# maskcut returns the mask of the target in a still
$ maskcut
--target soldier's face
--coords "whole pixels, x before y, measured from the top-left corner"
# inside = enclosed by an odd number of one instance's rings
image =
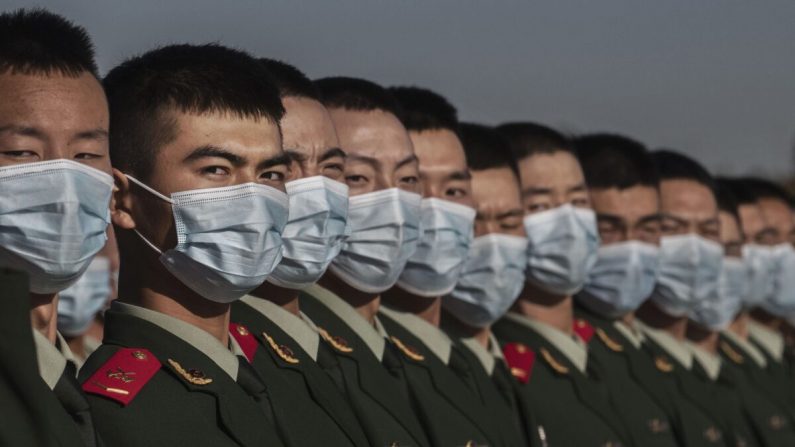
[[[746,243],[754,243],[764,245],[774,245],[775,230],[767,224],[758,205],[754,204],[743,204],[738,207],[738,212],[741,221],[744,239]]]
[[[525,237],[525,230],[523,224],[524,212],[522,208],[521,194],[518,182],[510,168],[504,167],[476,171],[472,171],[472,194],[477,212],[475,222],[475,237],[493,233],[512,235]]]
[[[726,256],[733,257],[741,257],[742,255],[743,236],[736,218],[730,213],[723,211],[719,211],[720,229],[720,241],[723,246]]]
[[[696,234],[716,242],[720,242],[720,227],[717,204],[714,196],[711,190],[702,184],[691,180],[676,179],[674,180],[663,180],[660,185],[661,211],[661,232],[662,236],[680,235],[689,233]]]
[[[419,161],[419,173],[424,197],[430,197],[442,199],[473,207],[471,180],[463,147],[458,137],[453,132],[446,129],[438,129],[419,132],[408,132]]]
[[[602,244],[607,245],[632,240],[658,245],[660,236],[660,221],[659,217],[660,209],[658,189],[650,186],[637,185],[625,189],[607,188],[590,189],[591,204],[597,216],[597,222]]]
[[[72,160],[106,172],[111,173],[108,149],[108,109],[105,96],[99,81],[87,72],[74,78],[55,73],[38,75],[0,73],[0,162],[0,166],[60,159]]]
[[[555,208],[566,204],[570,204],[577,207],[590,207],[590,202],[583,174],[579,163],[573,155],[564,151],[559,151],[549,154],[539,154],[524,158],[518,162],[521,178],[521,187],[525,212],[530,214]]]
[[[329,109],[342,148],[347,155],[345,167],[345,176],[351,196],[392,188],[398,188],[421,195],[422,191],[419,181],[418,160],[414,152],[411,141],[404,127],[393,114],[379,110],[362,112],[340,109]]]
[[[771,242],[774,244],[789,242],[790,235],[793,230],[793,219],[792,212],[788,204],[781,200],[770,198],[763,198],[757,202],[763,218],[773,231],[770,234]]]
[[[321,175],[336,181],[344,182],[344,176],[345,154],[341,149],[334,125],[328,112],[320,102],[309,98],[297,97],[286,97],[282,99],[286,113],[281,122],[281,126],[285,153],[290,157],[290,180]]]

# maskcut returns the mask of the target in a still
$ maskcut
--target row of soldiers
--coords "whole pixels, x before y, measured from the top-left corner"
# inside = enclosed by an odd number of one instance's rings
[[[0,14],[0,295],[5,308],[0,315],[0,441],[1,445],[123,446],[644,446],[795,446],[795,366],[790,364],[795,308],[795,225],[791,197],[777,185],[760,179],[716,179],[692,158],[672,150],[650,151],[633,139],[607,132],[570,138],[538,123],[516,122],[495,127],[459,122],[455,108],[440,95],[418,87],[385,88],[363,79],[332,77],[312,81],[293,66],[215,44],[165,46],[128,59],[100,79],[89,38],[83,29],[43,9]],[[102,330],[101,344],[84,352],[84,336]]]

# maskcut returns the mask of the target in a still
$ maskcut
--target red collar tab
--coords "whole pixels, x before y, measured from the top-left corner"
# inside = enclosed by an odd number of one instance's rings
[[[521,383],[525,384],[529,382],[536,356],[534,351],[522,343],[509,343],[503,346],[503,354],[513,376]]]
[[[82,388],[84,392],[103,396],[116,401],[125,406],[129,404],[161,367],[161,363],[150,351],[140,348],[122,348],[115,353],[106,363],[96,370],[94,374],[83,383]]]
[[[230,332],[240,346],[249,363],[253,362],[254,356],[258,347],[258,342],[254,336],[250,332],[246,326],[235,323],[230,323]]]

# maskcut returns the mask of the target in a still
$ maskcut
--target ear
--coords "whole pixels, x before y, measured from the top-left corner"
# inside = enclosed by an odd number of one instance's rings
[[[113,167],[112,172],[115,184],[113,194],[113,198],[111,202],[111,216],[113,224],[123,229],[130,230],[137,227],[132,214],[132,197],[130,189],[131,185],[125,174]]]

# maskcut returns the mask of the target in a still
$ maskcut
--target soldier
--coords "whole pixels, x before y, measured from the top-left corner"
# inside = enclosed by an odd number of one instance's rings
[[[111,446],[215,445],[282,445],[272,424],[272,409],[263,383],[242,356],[242,349],[229,335],[229,304],[262,283],[278,261],[281,250],[281,232],[287,220],[288,202],[284,187],[288,161],[282,150],[279,122],[284,112],[278,93],[263,66],[245,53],[216,45],[169,45],[130,59],[110,71],[103,81],[111,111],[111,153],[116,190],[112,210],[121,260],[119,297],[105,313],[104,343],[90,356],[79,374],[83,389],[88,395],[99,431]]]
[[[57,331],[58,293],[73,284],[89,266],[93,257],[105,245],[113,183],[108,152],[108,109],[106,99],[98,79],[92,44],[85,30],[58,16],[42,10],[21,10],[0,15],[0,124],[0,228],[0,267],[23,270],[30,279],[30,316],[40,379],[30,386],[51,390],[37,394],[43,398],[42,430],[48,431],[52,439],[64,445],[99,445],[87,402],[75,380],[75,369],[67,343]]]
[[[306,288],[300,298],[301,309],[315,322],[323,339],[335,351],[332,359],[318,359],[322,366],[330,370],[353,408],[371,445],[430,445],[409,401],[403,382],[399,379],[401,364],[378,315],[381,293],[393,286],[419,240],[420,208],[418,162],[405,128],[399,122],[394,98],[382,87],[364,80],[338,77],[316,80],[323,102],[330,114],[342,148],[346,152],[345,177],[350,193],[348,218],[351,234],[317,285]],[[463,433],[468,433],[472,428],[461,427]]]
[[[575,324],[572,295],[580,290],[595,259],[598,242],[595,216],[591,208],[584,176],[567,139],[554,130],[531,123],[516,123],[501,126],[497,129],[511,141],[510,146],[519,168],[525,216],[523,222],[529,241],[525,287],[510,312],[493,326],[494,333],[502,343],[506,357],[521,379],[527,374],[519,361],[531,355],[536,359],[529,382],[521,387],[521,399],[536,419],[536,429],[542,440],[552,445],[624,445],[629,438],[623,425],[607,400],[597,364],[589,360],[587,345],[594,330],[582,320]],[[580,428],[572,431],[568,420],[579,420]]]
[[[269,382],[269,396],[276,410],[274,417],[285,444],[298,446],[327,444],[367,446],[367,440],[352,410],[332,380],[317,363],[318,355],[332,356],[327,345],[321,342],[314,323],[300,309],[298,298],[300,290],[316,282],[341,246],[345,236],[347,213],[347,186],[343,183],[345,154],[341,149],[330,116],[319,100],[319,93],[313,83],[294,67],[278,61],[262,59],[280,92],[285,110],[281,123],[284,149],[291,161],[291,181],[285,185],[290,201],[290,216],[282,236],[285,246],[282,260],[265,283],[232,305],[232,334],[239,342],[255,370]],[[312,430],[306,430],[305,425],[310,423]]]
[[[674,423],[681,419],[664,391],[655,393],[651,390],[661,388],[657,371],[642,351],[642,336],[635,324],[634,313],[654,288],[660,234],[658,178],[652,161],[646,149],[641,143],[623,136],[610,134],[591,134],[578,137],[574,143],[588,186],[591,203],[596,214],[601,241],[597,262],[589,274],[583,291],[577,294],[578,316],[595,327],[595,335],[589,344],[589,352],[605,369],[604,379],[610,391],[610,398],[629,430],[636,445],[650,446],[679,445],[674,433]]]

